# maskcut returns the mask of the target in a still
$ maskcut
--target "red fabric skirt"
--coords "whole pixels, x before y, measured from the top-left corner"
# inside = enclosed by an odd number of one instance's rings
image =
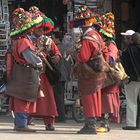
[[[119,123],[120,121],[120,114],[119,116],[120,108],[120,103],[119,92],[120,94],[119,89],[119,87],[114,85],[114,87],[112,86],[109,88],[108,86],[106,89],[102,90],[101,98],[102,104],[102,113],[110,113],[110,117],[111,121]]]
[[[36,102],[30,102],[19,99],[14,97],[10,97],[10,109],[14,111],[16,113],[32,113],[36,112]]]
[[[40,91],[41,89],[44,95],[44,97],[38,97],[36,103],[37,101],[36,111],[37,112],[30,115],[33,116],[57,116],[57,110],[55,101],[53,89],[48,80],[45,74],[43,72],[40,76]]]
[[[89,95],[81,94],[81,99],[84,110],[84,116],[85,118],[94,117],[100,117],[101,115],[101,92],[99,89],[96,93],[88,94]]]

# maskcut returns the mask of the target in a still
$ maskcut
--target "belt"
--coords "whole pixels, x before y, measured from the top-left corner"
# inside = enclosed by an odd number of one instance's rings
[[[39,70],[39,68],[31,66],[32,65],[26,64],[25,64],[15,61],[16,64],[26,67],[36,69],[34,70]]]

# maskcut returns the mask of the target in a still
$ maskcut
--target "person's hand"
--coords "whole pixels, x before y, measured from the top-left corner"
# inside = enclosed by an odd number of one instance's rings
[[[122,84],[125,85],[130,83],[131,81],[129,76],[127,76],[123,81],[122,79]]]
[[[52,62],[55,64],[58,64],[60,60],[60,56],[59,55],[56,55],[51,57],[52,58]]]
[[[41,52],[37,55],[41,58],[41,60],[45,62],[46,60],[46,59],[45,55]]]
[[[45,73],[46,64],[44,63],[43,63],[41,68],[40,66],[40,74],[43,73]]]
[[[50,37],[46,37],[44,41],[44,45],[47,46],[51,46],[52,43],[52,39]]]
[[[122,50],[119,50],[118,54],[119,52],[119,56],[122,56]]]

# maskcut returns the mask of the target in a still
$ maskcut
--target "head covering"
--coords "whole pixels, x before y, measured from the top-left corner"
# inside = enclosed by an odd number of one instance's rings
[[[101,16],[98,12],[95,17],[96,19],[96,23],[93,24],[93,26],[99,33],[99,29],[100,30],[102,25]]]
[[[37,17],[36,19],[32,20],[31,14],[23,9],[24,8],[18,8],[14,10],[12,14],[12,27],[11,31],[10,36],[13,36],[18,35],[30,29],[31,29],[31,27],[35,26],[35,25],[40,23],[43,19],[41,16]]]
[[[29,11],[32,15],[34,17],[42,16],[43,17],[46,15],[40,11],[38,7],[34,6],[31,6],[29,9]]]
[[[127,30],[126,32],[122,32],[119,34],[126,36],[130,36],[134,34],[136,32],[132,30]]]
[[[109,12],[105,14],[100,17],[101,21],[101,24],[99,25],[101,28],[99,31],[100,33],[110,38],[114,38],[115,37],[115,33],[114,20],[114,14],[111,12]]]
[[[34,6],[33,6],[29,8],[29,12],[32,16],[32,18],[33,20],[40,16],[43,18],[42,22],[41,22],[35,26],[38,27],[36,28],[43,27],[44,31],[44,34],[46,34],[52,31],[54,27],[54,23],[51,19],[46,16],[45,15],[45,14],[40,11],[38,7]]]
[[[98,12],[96,15],[96,23],[95,24],[101,27],[102,25],[101,16]]]
[[[92,23],[93,25],[96,21],[95,14],[85,5],[83,5],[79,7],[76,11],[74,15],[74,19],[75,20],[71,21],[71,25],[69,26],[73,27],[77,27],[88,26],[92,26]]]

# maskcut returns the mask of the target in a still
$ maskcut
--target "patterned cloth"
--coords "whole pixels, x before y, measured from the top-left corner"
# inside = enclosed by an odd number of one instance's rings
[[[28,12],[26,11],[22,8],[17,8],[17,9],[13,11],[12,16],[12,22],[11,20],[12,27],[10,35],[13,36],[18,35],[30,29],[34,26],[42,22],[43,18],[40,16],[36,18],[32,19],[32,15]]]
[[[29,12],[32,16],[32,20],[34,20],[39,17],[41,16],[43,18],[42,22],[36,25],[37,28],[43,27],[44,31],[44,34],[46,34],[52,31],[54,27],[54,22],[43,13],[40,11],[38,7],[34,6],[33,6],[29,8]]]
[[[101,16],[101,19],[100,17],[102,24],[100,26],[101,28],[99,32],[110,38],[113,38],[115,35],[114,18],[114,17],[113,13],[109,12]]]
[[[70,22],[70,26],[71,28],[85,26],[90,26],[95,23],[96,23],[96,14],[95,14],[85,5],[83,5],[79,7],[78,8],[75,13],[74,16],[74,20]]]

